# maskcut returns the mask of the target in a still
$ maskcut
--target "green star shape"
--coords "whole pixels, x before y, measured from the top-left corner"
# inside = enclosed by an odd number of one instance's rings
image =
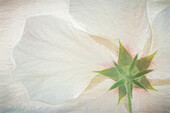
[[[154,56],[157,52],[157,51],[151,55],[149,56],[144,57],[140,59],[136,59],[138,58],[138,53],[132,60],[132,58],[125,48],[123,46],[119,40],[120,45],[119,46],[119,53],[118,64],[114,62],[115,67],[110,68],[105,70],[99,71],[94,71],[108,77],[117,82],[108,90],[112,90],[118,87],[119,95],[118,104],[119,104],[122,98],[127,95],[128,101],[129,112],[132,113],[132,107],[131,103],[132,95],[132,91],[134,87],[139,88],[141,88],[147,91],[148,89],[157,91],[157,90],[153,88],[148,80],[144,75],[153,71],[154,70],[148,69],[148,68]]]

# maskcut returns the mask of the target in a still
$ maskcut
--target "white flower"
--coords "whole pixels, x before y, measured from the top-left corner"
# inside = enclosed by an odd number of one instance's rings
[[[13,82],[8,83],[8,85],[0,85],[2,90],[5,86],[7,90],[5,94],[8,95],[3,99],[7,101],[0,110],[4,112],[17,112],[37,113],[41,112],[48,113],[110,113],[126,113],[128,110],[125,103],[121,102],[119,106],[117,106],[117,101],[118,97],[116,91],[108,91],[108,88],[113,85],[114,81],[100,75],[95,78],[96,74],[92,71],[106,69],[113,66],[113,61],[117,61],[118,43],[118,38],[126,45],[132,56],[139,52],[140,57],[150,54],[157,50],[159,51],[155,58],[154,64],[150,66],[155,70],[151,74],[147,75],[151,80],[159,92],[151,91],[148,93],[144,93],[140,90],[134,91],[133,104],[133,111],[139,113],[162,113],[169,112],[170,99],[169,90],[169,77],[170,79],[169,71],[170,65],[169,58],[170,40],[168,39],[170,36],[170,8],[163,5],[157,10],[156,8],[158,3],[153,1],[148,1],[149,6],[147,7],[145,0],[75,0],[71,0],[70,11],[76,21],[73,25],[71,21],[52,16],[38,16],[27,19],[22,37],[21,39],[15,48],[13,54],[16,65],[11,77]],[[81,26],[75,28],[75,24]],[[78,29],[81,27],[84,32]],[[149,11],[151,16],[147,16]],[[155,7],[150,3],[156,4]],[[93,35],[101,36],[100,37],[92,36]]]

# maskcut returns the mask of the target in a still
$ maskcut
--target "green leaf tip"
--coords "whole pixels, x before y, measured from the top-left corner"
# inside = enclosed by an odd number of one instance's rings
[[[112,86],[109,90],[115,89],[116,88],[122,85],[124,85],[125,80],[123,79],[119,81]]]
[[[156,89],[152,87],[152,88],[149,89],[153,90],[158,92],[160,91]]]
[[[125,95],[126,97],[126,93],[127,94],[125,85],[121,86],[120,86],[118,90],[119,91],[119,95],[118,104],[118,106],[121,100],[122,100]]]
[[[142,84],[148,89],[156,91],[157,90],[153,88],[149,81],[146,77],[147,76],[142,76],[138,81]]]
[[[153,71],[154,70],[148,69],[150,70],[145,70],[140,72],[135,75],[134,74],[134,78],[137,78],[142,76]]]
[[[136,66],[138,67],[139,71],[141,71],[146,70],[149,66],[153,58],[158,51],[155,52],[151,55],[144,57],[136,61]]]
[[[121,66],[129,65],[130,64],[132,60],[131,56],[125,48],[121,43],[120,41],[119,44],[119,53],[118,64]]]
[[[101,74],[115,81],[120,81],[118,80],[122,79],[122,76],[119,75],[119,73],[115,67],[107,69],[100,71],[92,71],[100,74]]]
[[[138,53],[133,59],[126,49],[119,40],[119,52],[118,63],[114,62],[115,67],[99,71],[93,71],[95,72],[104,75],[117,82],[112,86],[111,86],[109,90],[114,90],[112,89],[118,88],[119,97],[117,105],[118,104],[119,106],[121,99],[122,101],[123,97],[127,96],[128,100],[128,103],[129,113],[132,113],[132,104],[131,100],[133,97],[133,89],[134,87],[143,89],[146,91],[148,91],[148,89],[156,91],[159,91],[155,89],[154,89],[147,78],[144,75],[153,71],[152,69],[148,69],[149,66],[153,58],[158,51],[155,52],[151,55],[138,59]]]
[[[119,43],[119,46],[122,45],[120,39],[118,39]]]
[[[147,91],[147,88],[137,81],[135,80],[134,79],[133,83],[138,86],[142,88]]]
[[[159,50],[155,51],[152,55],[154,58],[155,55],[158,51]]]

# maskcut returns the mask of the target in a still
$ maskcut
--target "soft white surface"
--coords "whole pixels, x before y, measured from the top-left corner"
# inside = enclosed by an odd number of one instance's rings
[[[154,19],[157,15],[158,14],[163,11],[163,10],[169,6],[170,6],[170,0],[147,0],[147,6],[148,18],[151,24],[152,24]]]
[[[70,22],[61,19],[48,16],[41,16],[39,17],[35,17],[28,19],[25,28],[23,36],[21,40],[17,46],[14,51],[14,58],[16,62],[16,68],[13,73],[12,76],[13,79],[18,80],[22,82],[26,88],[30,97],[34,100],[39,100],[45,102],[56,104],[65,100],[77,97],[87,86],[91,80],[97,73],[92,71],[105,69],[107,65],[111,66],[114,58],[115,58],[105,47],[98,44],[90,38],[87,34],[75,29]]]
[[[147,5],[146,0],[71,0],[70,4],[70,8],[71,16],[72,14],[74,20],[80,24],[80,26],[84,28],[87,32],[110,39],[116,43],[117,45],[118,43],[118,38],[120,39],[122,43],[126,45],[130,51],[133,51],[132,54],[140,53],[140,56],[143,51],[143,49],[151,35],[149,23],[147,16]]]
[[[35,101],[30,101],[24,90],[24,87],[19,83],[12,83],[7,85],[0,85],[7,88],[8,90],[9,91],[5,90],[0,95],[2,97],[4,97],[4,106],[0,108],[0,110],[4,113],[22,113],[23,111],[27,113],[80,113],[128,113],[127,105],[123,99],[118,107],[117,104],[118,97],[117,93],[117,90],[112,91],[108,91],[108,87],[109,87],[113,84],[113,80],[108,79],[93,87],[92,89],[85,91],[77,98],[70,101],[68,101],[62,104],[55,105],[51,105]],[[159,90],[159,92],[151,91],[150,90],[147,94],[145,91],[141,90],[136,90],[136,89],[132,92],[134,93],[132,102],[133,104],[133,112],[136,113],[169,113],[170,109],[169,104],[170,106],[170,99],[169,97],[170,93],[169,91],[170,85],[163,85],[165,86],[160,86],[154,87]],[[10,101],[5,101],[6,97],[10,98]],[[2,92],[2,88],[0,87],[0,88]]]
[[[83,94],[76,100],[71,103],[77,103],[77,105],[71,113],[128,113],[127,104],[122,101],[121,102],[119,106],[117,106],[118,97],[117,93],[119,92],[116,90],[112,91],[108,91],[108,89],[113,83],[113,81],[108,79],[102,82],[91,89],[87,91],[83,92]],[[159,92],[151,91],[148,92],[148,93],[143,90],[139,90],[135,89],[133,92],[133,98],[132,102],[133,110],[134,113],[168,113],[170,110],[170,99],[169,97],[170,93],[169,91],[170,85],[165,85],[163,86],[154,87],[160,91]]]
[[[170,20],[170,1],[166,0],[147,0],[149,1],[143,0],[131,0],[127,2],[127,0],[88,0],[71,0],[71,4],[70,11],[72,16],[80,25],[82,27],[88,32],[96,35],[103,36],[112,40],[120,39],[128,50],[132,55],[139,54],[139,57],[153,54],[154,52],[158,50],[158,52],[155,56],[154,61],[151,66],[155,71],[149,75],[151,79],[165,79],[170,78],[169,69],[169,60],[170,53],[169,55],[169,50],[170,24],[169,26]]]
[[[1,0],[0,3],[0,69],[2,74],[2,72],[7,75],[0,75],[2,79],[0,80],[8,80],[9,78],[9,76],[7,76],[9,71],[12,67],[13,66],[13,62],[11,60],[11,50],[13,47],[18,41],[21,38],[26,20],[27,19],[32,16],[41,15],[54,15],[61,16],[64,18],[68,15],[69,5],[69,0]]]
[[[5,113],[63,113],[128,113],[128,110],[124,101],[121,101],[119,108],[116,104],[118,99],[117,91],[108,91],[108,88],[113,84],[113,80],[106,80],[96,85],[94,83],[93,87],[82,92],[87,86],[91,80],[96,75],[91,71],[98,70],[112,66],[112,61],[116,59],[106,48],[99,45],[89,38],[87,34],[74,28],[70,22],[62,19],[67,19],[69,7],[69,0],[0,0],[0,69],[1,73],[0,86],[0,112]],[[81,27],[81,29],[90,33],[110,39],[117,45],[118,37],[133,54],[138,53],[147,55],[150,50],[150,54],[158,50],[158,52],[152,65],[150,67],[156,70],[149,75],[148,75],[152,80],[159,79],[165,80],[169,78],[169,36],[170,38],[169,29],[169,13],[169,0],[117,0],[113,2],[113,0],[71,0],[71,13],[73,16],[74,25]],[[170,86],[157,84],[155,87],[160,92],[150,91],[147,93],[141,90],[135,90],[134,92],[133,109],[134,113],[168,113],[170,110],[170,94],[169,92]],[[11,60],[11,49],[18,41],[22,36],[22,39],[15,50],[14,54],[16,61],[16,69],[13,74],[12,79],[10,79],[9,75],[12,63]],[[150,27],[153,34],[151,36]],[[59,15],[60,19],[55,18]],[[38,15],[47,15],[45,16],[36,16]],[[150,49],[151,43],[152,45],[151,52]],[[54,16],[46,16],[48,15],[56,15]],[[26,27],[25,25],[26,19],[27,20]]]
[[[158,50],[158,52],[155,56],[153,64],[151,66],[155,71],[152,72],[150,76],[151,79],[169,79],[170,77],[170,6],[169,6],[157,15],[154,20],[152,25],[153,29],[152,28],[153,34],[153,45],[151,50],[151,54],[152,53],[157,50]]]

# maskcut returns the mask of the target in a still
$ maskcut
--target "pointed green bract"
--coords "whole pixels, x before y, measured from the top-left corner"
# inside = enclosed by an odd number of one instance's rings
[[[131,64],[129,70],[130,75],[131,74],[133,69],[135,68],[136,61],[138,56],[138,54],[137,54]]]
[[[111,90],[117,88],[119,86],[125,85],[124,84],[125,80],[123,79],[119,81],[112,86],[109,90]]]
[[[136,81],[140,82],[144,87],[145,85],[145,88],[156,91],[159,91],[152,87],[152,86],[149,81],[146,77],[147,76],[141,76],[143,77],[139,77],[141,78]],[[135,86],[136,88],[140,88],[141,87]]]
[[[125,76],[126,74],[122,68],[117,64],[114,62],[114,64],[116,68],[121,75]]]
[[[153,54],[146,57],[140,58],[142,59],[137,60],[136,65],[138,67],[139,71],[143,71],[147,69],[149,66],[153,58],[157,52],[157,51],[153,53]],[[157,90],[153,88],[148,80],[145,76],[142,76],[138,81],[148,89],[157,91]]]
[[[134,80],[133,83],[138,86],[142,88],[147,91],[148,90],[144,87],[146,86],[144,86],[140,83],[138,81]]]
[[[115,81],[118,81],[123,78],[119,75],[119,73],[116,68],[112,67],[114,68],[105,69],[107,70],[98,71],[94,71],[94,72],[99,73],[108,77]]]
[[[143,83],[143,86],[147,87],[145,88],[152,90],[157,91],[159,90],[154,89],[151,85],[147,78],[144,76],[142,76],[140,80],[139,80],[142,85]]]
[[[138,67],[139,71],[141,71],[146,70],[149,66],[154,56],[157,52],[156,50],[156,52],[149,56],[141,58],[142,59],[137,60],[136,65]]]
[[[134,78],[137,78],[142,76],[154,70],[145,70],[143,71],[142,71],[138,73],[135,75],[134,74]]]
[[[119,89],[119,97],[118,104],[119,104],[123,97],[126,96],[127,92],[126,94],[126,89],[124,85],[122,86],[120,86]]]
[[[123,46],[119,40],[119,53],[118,64],[121,66],[129,65],[131,63],[132,59],[130,55],[127,51]]]

